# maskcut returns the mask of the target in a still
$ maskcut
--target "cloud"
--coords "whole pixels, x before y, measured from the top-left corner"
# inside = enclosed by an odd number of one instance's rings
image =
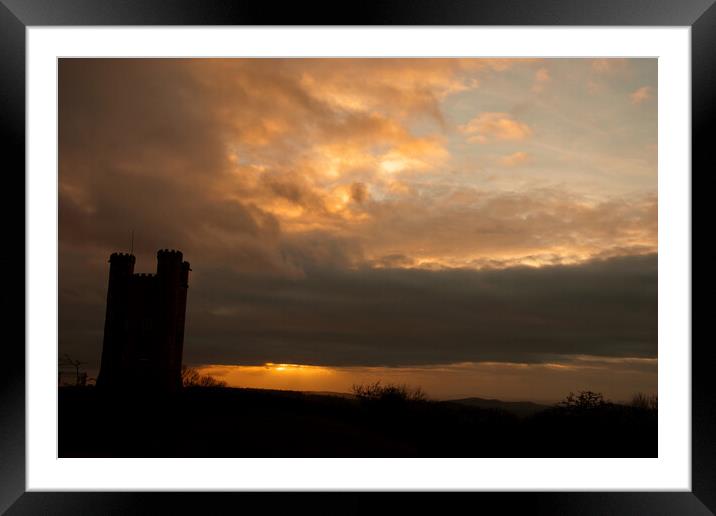
[[[351,198],[355,203],[361,204],[369,198],[369,194],[366,186],[364,183],[356,182],[351,185]]]
[[[647,86],[644,86],[639,88],[630,94],[630,100],[633,104],[638,105],[644,102],[653,98],[653,91],[651,87]]]
[[[259,59],[157,60],[67,59],[60,61],[60,241],[102,256],[124,244],[133,228],[137,233],[137,251],[149,253],[160,247],[179,247],[203,260],[230,260],[236,270],[279,269],[294,273],[281,254],[280,235],[291,232],[337,229],[345,222],[362,216],[358,207],[369,202],[371,190],[394,189],[395,175],[423,170],[448,159],[439,124],[420,136],[413,134],[402,117],[440,118],[435,101],[469,79],[460,75],[475,65],[452,60],[328,60],[263,60]],[[357,99],[350,108],[329,92],[341,91]],[[478,72],[494,70],[499,64],[479,63]],[[395,74],[405,74],[406,81],[394,81]]]
[[[551,77],[547,68],[540,68],[535,72],[535,76],[531,90],[536,93],[541,93],[545,88],[547,84],[551,81]]]
[[[367,262],[379,262],[384,256],[403,255],[419,267],[453,267],[490,263],[535,263],[534,257],[551,257],[561,263],[579,262],[614,249],[656,249],[656,197],[645,193],[618,198],[583,197],[561,187],[491,192],[459,181],[453,173],[448,137],[434,121],[432,104],[423,102],[428,91],[433,98],[451,94],[455,82],[469,82],[467,73],[500,74],[511,65],[504,61],[402,60],[128,60],[76,59],[60,61],[60,239],[65,248],[80,248],[100,260],[125,245],[132,230],[136,233],[135,249],[149,258],[156,248],[179,247],[205,264],[227,264],[238,272],[265,271],[290,277],[301,276],[301,263],[286,254],[286,247],[302,242],[312,247],[313,235],[324,235],[329,242],[345,242]],[[483,112],[461,128],[470,139],[515,141],[530,136],[531,127],[503,112]],[[526,163],[532,156],[520,150],[498,159],[504,167]],[[348,107],[334,98],[341,92],[357,99]],[[392,102],[396,96],[415,97],[397,110]],[[416,132],[405,118],[423,117]],[[406,75],[405,82],[393,81],[397,73]]]
[[[459,127],[460,131],[467,135],[468,142],[479,143],[486,143],[491,140],[522,140],[527,138],[532,135],[532,130],[527,124],[514,119],[510,114],[499,112],[484,112],[475,117],[465,124]]]
[[[590,95],[605,94],[612,86],[612,82],[616,79],[624,78],[634,72],[630,66],[630,60],[621,58],[603,58],[601,59],[594,59],[589,62],[589,69],[587,72],[587,90]]]
[[[628,67],[629,62],[627,59],[619,58],[603,58],[599,59],[595,59],[591,61],[591,71],[598,74],[612,74],[626,70]]]
[[[651,355],[650,339],[630,333],[628,321],[612,311],[633,299],[598,289],[612,280],[588,281],[599,273],[593,259],[656,252],[656,195],[641,191],[620,197],[582,196],[560,186],[491,190],[462,180],[453,170],[454,136],[443,111],[445,99],[460,96],[513,65],[509,60],[152,60],[61,59],[59,66],[59,222],[60,348],[90,362],[99,358],[106,291],[107,258],[112,251],[128,250],[133,229],[138,271],[152,271],[157,248],[180,248],[193,266],[187,327],[187,356],[196,363],[303,362],[334,364],[395,364],[469,360],[539,360],[540,353],[572,353],[570,345],[582,354]],[[556,285],[572,285],[571,270],[585,288],[585,300],[576,295],[564,300],[568,337],[548,333],[530,349],[528,333],[542,328],[523,301],[521,286],[550,276],[554,281],[533,295],[536,303],[547,306]],[[533,134],[530,127],[505,112],[482,113],[460,128],[471,141],[519,141]],[[584,316],[570,310],[581,304],[606,314],[610,335],[594,321],[572,329]],[[608,272],[638,290],[644,285],[624,277],[615,260]],[[646,310],[633,312],[635,332],[645,327]],[[538,312],[547,325],[563,321],[557,312]],[[499,326],[525,329],[500,338]],[[524,157],[518,152],[503,157],[516,164]],[[521,269],[526,263],[542,269]]]
[[[444,192],[421,191],[418,195],[388,200],[370,205],[367,218],[354,228],[346,227],[344,231],[359,238],[368,258],[375,259],[388,255],[401,254],[411,257],[417,265],[450,267],[494,265],[499,262],[540,264],[548,256],[548,263],[576,263],[598,255],[628,253],[655,252],[657,239],[657,199],[654,195],[631,196],[599,201],[554,189],[534,190],[527,192],[489,192],[475,189],[454,187]]]
[[[522,267],[491,271],[457,270],[430,271],[417,269],[313,269],[301,280],[273,279],[227,274],[222,271],[202,271],[194,278],[185,352],[192,363],[257,364],[276,362],[337,366],[389,366],[483,361],[543,363],[580,355],[655,358],[657,346],[657,286],[656,255],[615,259],[572,266],[557,266],[534,269]],[[220,306],[230,315],[217,315]]]
[[[529,162],[531,158],[529,154],[523,151],[520,151],[504,156],[503,156],[498,159],[499,164],[505,167],[514,167]]]
[[[579,356],[653,358],[657,357],[657,255],[598,260],[580,265],[536,268],[520,267],[498,270],[459,269],[432,271],[420,269],[317,267],[309,270],[302,279],[232,272],[228,269],[210,269],[194,259],[190,286],[184,355],[188,364],[263,364],[267,362],[341,366],[399,366],[469,362],[545,363],[583,360]],[[66,288],[61,282],[60,299],[61,350],[88,359],[99,358],[103,320],[104,282],[86,280],[90,292]],[[93,267],[65,262],[65,267],[76,268],[89,278],[106,279],[106,262]],[[150,262],[138,262],[138,270],[150,270]],[[332,256],[326,262],[343,259]]]

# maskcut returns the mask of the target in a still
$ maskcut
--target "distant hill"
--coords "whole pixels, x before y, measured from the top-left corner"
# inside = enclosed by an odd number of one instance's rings
[[[446,400],[441,403],[454,403],[466,406],[483,409],[499,409],[521,417],[526,417],[551,407],[551,405],[540,404],[527,401],[504,401],[496,399],[488,399],[476,397],[453,400]],[[347,393],[330,391],[294,391],[303,395],[322,396],[329,396],[347,399],[356,399],[355,395],[351,393]],[[266,389],[257,389],[262,391],[279,392],[283,391],[273,391]]]
[[[349,393],[330,391],[298,391],[308,395],[327,396],[331,396],[349,399],[355,399],[356,397],[353,393]]]
[[[529,416],[551,407],[548,405],[539,404],[532,402],[523,401],[517,402],[503,401],[495,399],[486,399],[475,397],[455,400],[448,400],[447,403],[455,403],[485,409],[500,409],[522,417]]]

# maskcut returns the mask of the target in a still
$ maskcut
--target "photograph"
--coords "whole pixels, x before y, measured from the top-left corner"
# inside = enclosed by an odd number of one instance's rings
[[[59,458],[168,457],[595,457],[658,458],[658,58],[294,58],[62,58],[57,59],[58,155],[58,305],[57,380]]]
[[[657,3],[652,0],[435,2],[388,0],[347,12],[304,3],[281,8],[242,2],[181,0],[168,5],[152,0],[0,0],[0,92],[7,191],[4,215],[8,233],[5,315],[22,337],[6,339],[0,398],[0,514],[221,514],[262,502],[262,512],[374,513],[397,494],[403,512],[457,513],[472,505],[487,513],[669,516],[716,513],[712,349],[694,330],[695,294],[709,287],[694,265],[694,203],[715,160],[708,134],[716,103],[716,0]]]

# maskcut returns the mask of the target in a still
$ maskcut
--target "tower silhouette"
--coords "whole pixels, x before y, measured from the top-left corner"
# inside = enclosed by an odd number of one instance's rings
[[[181,372],[188,280],[190,265],[179,251],[163,249],[157,252],[157,274],[134,274],[135,255],[115,252],[109,258],[110,265],[102,356],[97,386],[104,389],[125,389],[134,388],[169,391],[181,388]]]

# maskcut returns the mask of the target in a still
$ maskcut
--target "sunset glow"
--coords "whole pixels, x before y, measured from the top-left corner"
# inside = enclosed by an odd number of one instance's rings
[[[578,390],[581,386],[607,392],[616,400],[629,400],[635,391],[649,391],[658,365],[656,359],[608,359],[597,357],[579,356],[562,363],[527,364],[496,362],[448,364],[439,366],[407,367],[330,367],[293,364],[266,364],[262,366],[212,365],[199,367],[200,373],[222,379],[231,387],[275,389],[351,394],[353,385],[379,382],[422,387],[435,399],[452,399],[470,396],[479,391],[483,396],[512,400],[525,399],[523,388],[531,388],[530,399],[551,403],[558,401],[571,389]]]
[[[419,385],[436,398],[482,394],[509,399],[554,399],[581,386],[623,398],[635,391],[657,390],[657,59],[437,59],[62,59],[59,66],[59,319],[59,348],[93,366],[99,363],[109,253],[133,247],[138,271],[149,267],[158,248],[177,248],[192,259],[183,361],[234,386],[348,392],[354,383],[384,380]]]

